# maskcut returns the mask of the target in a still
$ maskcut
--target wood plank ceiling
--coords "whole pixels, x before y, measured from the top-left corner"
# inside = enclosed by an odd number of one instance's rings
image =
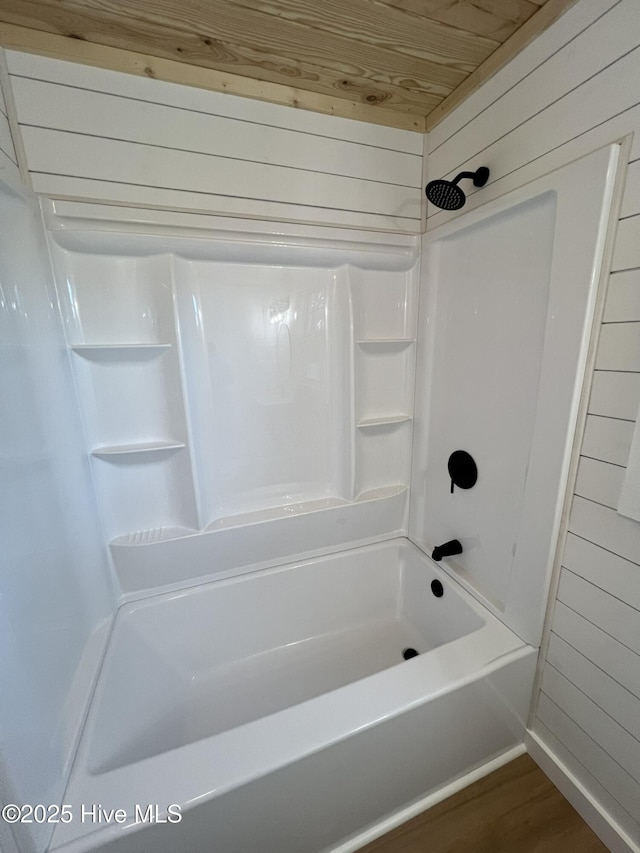
[[[433,124],[559,16],[575,0],[290,0],[0,0],[0,43],[12,47],[170,79],[321,111],[421,131]],[[137,64],[127,52],[143,55]]]

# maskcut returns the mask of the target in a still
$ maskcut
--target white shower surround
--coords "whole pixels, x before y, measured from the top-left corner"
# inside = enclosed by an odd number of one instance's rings
[[[58,202],[45,204],[50,248],[104,524],[123,593],[130,594],[284,560],[406,534],[412,429],[419,241],[415,236],[242,222],[197,215],[115,210],[93,205]]]
[[[531,448],[553,435],[554,452],[533,474],[534,489],[544,488],[548,504],[543,513],[522,510],[515,550],[537,544],[536,564],[513,565],[496,596],[486,584],[487,563],[449,561],[439,570],[403,537],[407,534],[425,550],[458,532],[433,511],[428,519],[419,508],[432,499],[429,490],[442,487],[442,476],[425,477],[437,425],[425,390],[439,342],[435,308],[438,290],[432,279],[422,300],[411,525],[407,525],[413,382],[403,382],[413,368],[416,335],[416,238],[228,222],[214,235],[207,217],[137,212],[125,228],[121,212],[57,202],[55,216],[50,213],[51,247],[80,389],[104,380],[106,368],[121,360],[173,359],[174,410],[160,410],[168,434],[149,435],[145,426],[134,436],[134,442],[109,445],[100,441],[101,419],[86,418],[86,425],[104,511],[120,490],[116,477],[100,481],[101,454],[119,456],[105,463],[136,467],[136,454],[184,454],[180,472],[167,466],[161,480],[149,480],[152,499],[159,484],[170,494],[176,482],[187,496],[153,527],[160,532],[131,537],[112,522],[112,555],[127,605],[121,610],[71,779],[67,796],[77,806],[95,800],[108,808],[130,807],[124,800],[182,804],[192,820],[185,823],[124,832],[121,826],[88,835],[76,822],[57,829],[54,843],[66,852],[209,849],[207,839],[218,825],[222,834],[220,853],[254,850],[256,834],[269,824],[273,849],[297,852],[304,831],[306,850],[357,849],[357,841],[341,841],[522,742],[596,292],[605,229],[614,179],[617,148],[598,152],[441,231],[444,238],[554,192],[555,235],[540,270],[551,270],[548,293],[542,288],[544,341],[539,386],[531,381],[536,423]],[[219,269],[230,262],[330,272],[324,295],[331,294],[335,338],[323,336],[324,365],[331,365],[332,343],[350,359],[342,396],[325,398],[331,437],[319,455],[331,477],[311,479],[293,500],[273,504],[274,491],[228,503],[228,514],[201,474],[207,452],[201,409],[212,371],[205,368],[211,340],[198,307],[189,328],[186,307],[203,304],[187,275],[175,276],[186,255],[192,270],[213,252]],[[289,643],[315,636],[315,643],[331,645],[338,634],[376,612],[376,595],[393,605],[382,622],[433,601],[427,582],[435,575],[444,581],[449,618],[460,627],[425,642],[424,653],[408,663],[345,672],[346,682],[314,686],[296,696],[283,689],[282,701],[271,707],[254,697],[260,718],[245,719],[227,707],[227,722],[218,731],[196,722],[202,717],[197,703],[180,708],[193,735],[172,734],[154,721],[154,707],[138,706],[142,729],[131,728],[125,716],[116,726],[117,697],[136,674],[114,676],[144,645],[164,646],[150,665],[166,664],[176,648],[165,644],[172,631],[185,638],[175,661],[189,680],[189,657],[205,650],[205,669],[224,665],[215,657],[229,642],[259,634],[283,656]],[[162,337],[91,340],[72,275],[60,275],[66,261],[55,252],[143,257],[172,271]],[[255,611],[240,627],[212,640],[211,617],[231,590],[241,591],[238,607]],[[356,796],[342,818],[332,777],[367,783],[367,796]],[[147,687],[161,704],[180,690],[158,678]],[[288,801],[299,807],[304,827],[275,820]],[[308,634],[294,634],[295,616],[319,617]],[[423,623],[414,610],[408,618],[417,643],[427,640]],[[554,395],[548,373],[562,360],[564,383]],[[495,450],[484,425],[482,478]],[[267,309],[288,312],[286,294],[269,294]],[[268,392],[285,405],[291,390],[285,381]],[[478,711],[477,731],[460,746],[460,731],[468,732]],[[575,270],[557,235],[580,257]],[[515,500],[509,487],[491,511]],[[337,458],[325,450],[349,435]],[[563,350],[558,320],[572,331]],[[300,565],[311,554],[344,553]],[[587,230],[576,212],[590,206]],[[294,632],[290,639],[273,639],[284,626]],[[109,392],[124,386],[106,373]],[[367,377],[378,361],[380,383]],[[397,292],[391,304],[375,296]],[[521,497],[525,509],[531,496],[526,489]],[[422,754],[415,744],[427,733]],[[583,175],[598,175],[586,188]],[[242,666],[251,674],[251,654]],[[347,323],[338,306],[349,307]]]

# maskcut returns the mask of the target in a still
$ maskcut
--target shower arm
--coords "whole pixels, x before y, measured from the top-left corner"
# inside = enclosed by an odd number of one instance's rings
[[[479,167],[475,172],[468,171],[464,171],[458,174],[450,183],[455,186],[463,179],[472,179],[474,187],[479,188],[483,187],[487,182],[490,173],[488,167]]]
[[[460,172],[460,174],[455,176],[455,177],[451,182],[452,184],[456,184],[460,182],[464,178],[475,178],[476,174],[475,172]]]
[[[460,180],[467,178],[474,179],[476,175],[476,172],[465,171],[460,173],[450,182],[455,185],[459,183]]]

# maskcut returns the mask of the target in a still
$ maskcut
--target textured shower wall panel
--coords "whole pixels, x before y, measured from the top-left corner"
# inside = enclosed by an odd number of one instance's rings
[[[410,232],[420,231],[423,135],[279,106],[120,73],[10,51],[7,55],[19,125],[33,188],[42,195],[224,214]]]
[[[592,376],[587,418],[556,599],[544,652],[546,657],[532,729],[636,844],[640,847],[640,733],[636,724],[640,714],[640,525],[616,512],[640,398],[640,353],[637,344],[640,327],[640,95],[637,84],[640,74],[640,17],[636,0],[582,0],[430,133],[429,170],[432,176],[452,176],[464,168],[491,167],[490,185],[471,194],[465,211],[599,147],[634,133],[595,366]],[[601,820],[597,827],[612,850],[630,850]],[[431,210],[429,230],[457,215]],[[588,811],[587,818],[598,821],[595,810]]]

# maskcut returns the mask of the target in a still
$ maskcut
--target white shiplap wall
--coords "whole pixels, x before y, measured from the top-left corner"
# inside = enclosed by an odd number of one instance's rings
[[[7,60],[26,161],[34,190],[42,195],[246,216],[411,232],[420,231],[422,188],[423,134],[348,120],[28,54],[7,51]]]
[[[486,165],[492,170],[488,187],[471,193],[465,211],[599,147],[634,133],[595,365],[569,526],[552,618],[543,649],[544,662],[532,730],[564,764],[592,798],[614,818],[626,843],[609,834],[605,840],[614,850],[640,844],[640,524],[618,515],[616,510],[640,398],[640,85],[640,7],[637,0],[580,0],[562,18],[429,134],[429,177],[452,176],[464,169]],[[429,230],[456,215],[429,210]]]

